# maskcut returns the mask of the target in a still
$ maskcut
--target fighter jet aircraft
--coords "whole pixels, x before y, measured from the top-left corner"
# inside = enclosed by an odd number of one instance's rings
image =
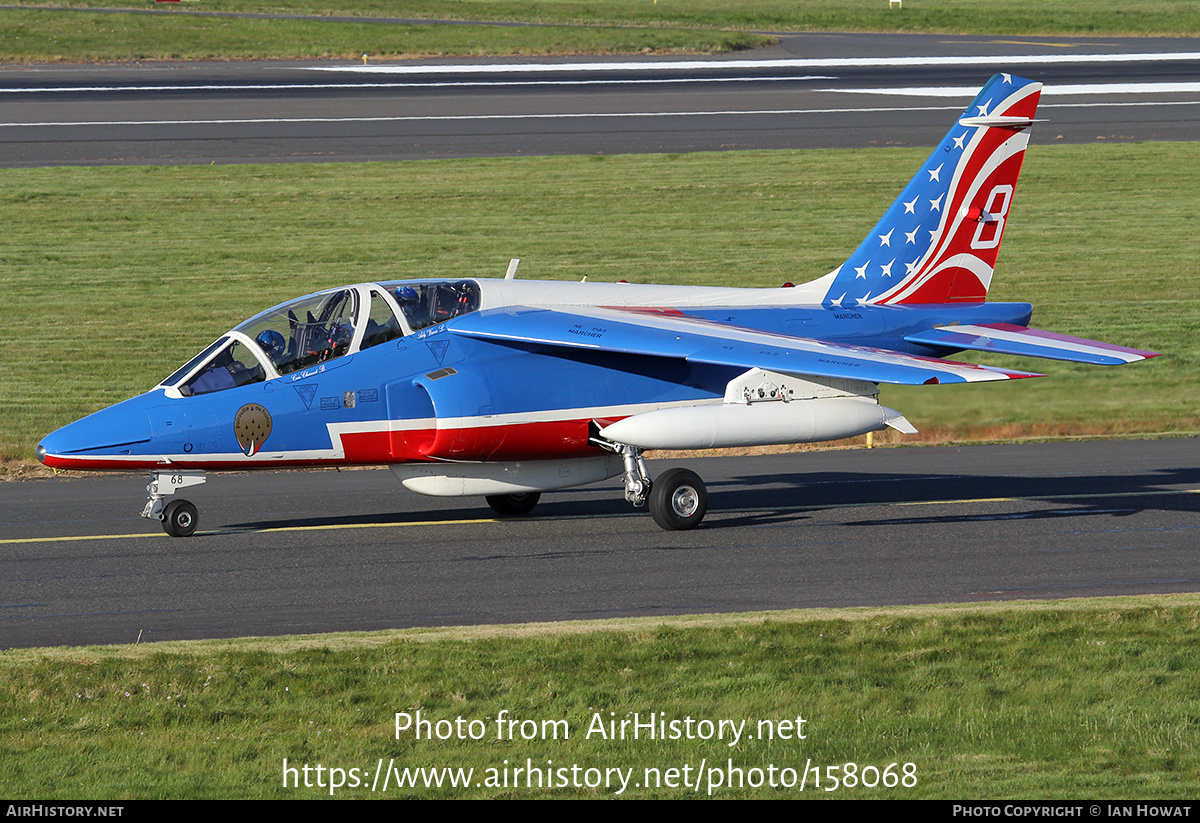
[[[1039,375],[943,359],[957,350],[975,350],[1098,364],[1123,364],[1155,354],[1028,328],[1030,304],[985,302],[1042,85],[1010,75],[997,75],[987,83],[870,233],[839,268],[805,285],[758,289],[525,281],[514,277],[515,264],[504,279],[445,279],[362,283],[304,296],[267,310],[225,333],[150,391],[48,434],[36,450],[42,463],[61,469],[150,470],[149,499],[142,513],[174,536],[190,536],[198,526],[197,508],[174,492],[205,482],[208,471],[386,464],[406,488],[439,497],[482,495],[501,515],[527,514],[543,492],[624,476],[625,497],[667,529],[693,529],[706,514],[707,496],[703,481],[690,470],[674,468],[651,480],[643,451],[801,443],[842,439],[886,428],[915,432],[901,413],[878,404],[878,384],[937,384],[1005,380]]]

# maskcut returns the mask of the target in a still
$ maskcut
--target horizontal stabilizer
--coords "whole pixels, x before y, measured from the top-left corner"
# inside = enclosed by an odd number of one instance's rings
[[[1103,365],[1119,365],[1158,356],[1155,352],[1144,351],[1010,324],[993,324],[944,326],[905,336],[906,341],[919,344],[961,350],[970,350]]]
[[[610,309],[586,307],[558,310],[523,307],[507,307],[472,313],[447,322],[445,329],[459,335],[517,346],[537,345],[679,359],[690,362],[745,368],[763,368],[785,373],[904,385],[979,382],[1041,376],[1037,374],[906,354],[890,350],[830,342],[761,331],[682,316],[653,315]]]
[[[964,117],[959,119],[958,124],[963,127],[972,128],[982,127],[995,128],[1004,128],[1018,130],[1031,126],[1034,120],[1028,117],[993,115],[984,117]]]

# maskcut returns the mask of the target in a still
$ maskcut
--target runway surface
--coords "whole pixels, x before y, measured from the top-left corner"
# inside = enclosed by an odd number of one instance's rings
[[[448,157],[637,153],[933,144],[991,74],[1011,71],[1046,84],[1032,143],[1197,139],[1200,131],[1200,48],[1187,39],[1003,38],[808,34],[787,36],[771,50],[709,59],[647,58],[395,62],[365,66],[346,61],[300,64],[271,62],[0,67],[0,166],[401,160]]]
[[[191,539],[173,539],[137,516],[145,499],[143,476],[0,483],[0,647],[86,644],[394,628],[820,607],[1075,597],[1197,590],[1196,535],[1200,533],[1200,440],[1165,440],[945,448],[883,449],[660,462],[651,471],[687,464],[710,484],[710,513],[698,531],[666,533],[624,501],[617,481],[547,495],[529,519],[497,520],[481,500],[425,498],[405,492],[385,470],[221,475],[188,495],[200,508],[201,532]]]

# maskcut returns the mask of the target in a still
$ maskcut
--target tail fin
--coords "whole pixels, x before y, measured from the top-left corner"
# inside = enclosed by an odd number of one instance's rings
[[[823,303],[834,307],[875,304],[923,304],[983,301],[986,297],[1029,136],[1024,130],[1032,123],[1042,84],[1000,73],[989,80],[861,245],[837,271]]]

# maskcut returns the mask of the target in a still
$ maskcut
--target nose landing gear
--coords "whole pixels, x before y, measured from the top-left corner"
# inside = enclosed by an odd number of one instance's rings
[[[184,537],[191,536],[197,529],[199,520],[196,506],[189,501],[181,499],[168,503],[162,512],[162,524],[165,532],[169,535],[175,537]]]
[[[161,521],[164,531],[172,537],[185,537],[193,535],[198,526],[198,511],[195,505],[188,501],[181,499],[173,500],[164,505],[163,498],[174,494],[177,489],[200,485],[206,482],[206,473],[201,470],[178,470],[171,472],[151,472],[150,483],[146,486],[150,497],[141,515],[145,518]]]

